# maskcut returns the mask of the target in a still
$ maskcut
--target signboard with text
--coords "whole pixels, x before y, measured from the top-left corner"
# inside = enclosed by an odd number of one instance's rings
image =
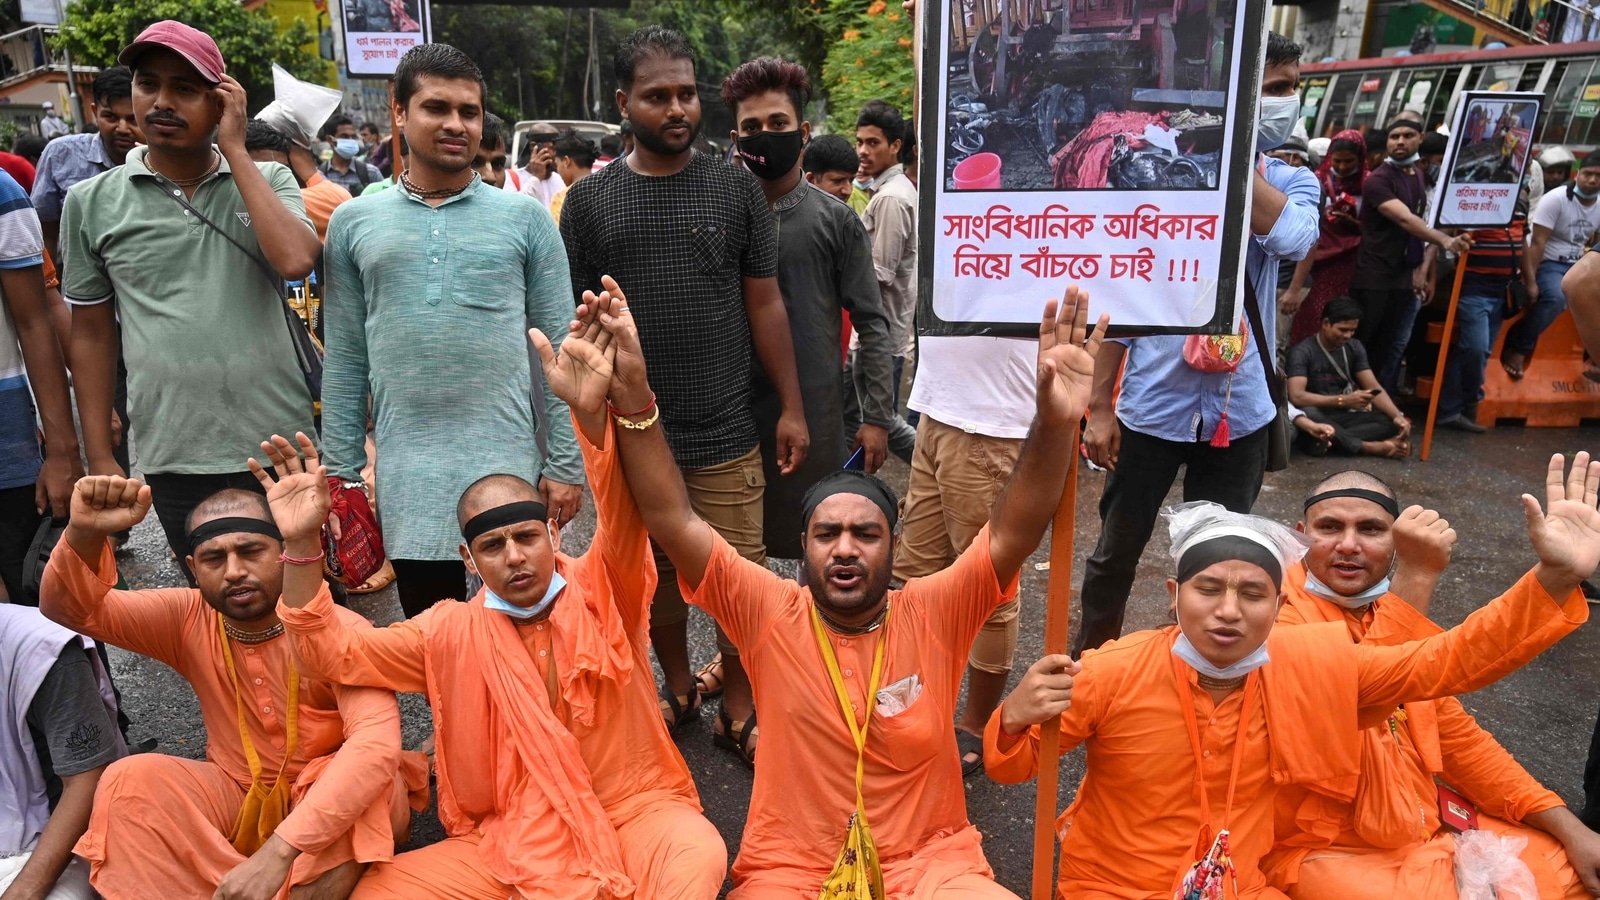
[[[1220,333],[1236,331],[1247,223],[1266,28],[1264,0],[1223,0],[1202,6],[1153,0],[1123,8],[1135,19],[1098,29],[1076,19],[1082,7],[1046,0],[1013,3],[1006,22],[972,21],[973,8],[956,0],[931,0],[925,12],[919,193],[918,328],[922,334],[1036,335],[1041,305],[1074,281],[1091,294],[1091,315],[1110,312],[1114,333]],[[1173,43],[1200,48],[1194,58],[1170,52]],[[1015,38],[995,40],[1004,26]]]
[[[413,46],[431,41],[431,14],[429,0],[341,0],[346,68],[350,76],[366,78],[391,78],[400,59]]]
[[[1450,131],[1451,136],[1431,207],[1430,224],[1437,228],[1469,228],[1502,227],[1510,225],[1532,147],[1532,137],[1543,100],[1542,93],[1464,92],[1457,103]]]

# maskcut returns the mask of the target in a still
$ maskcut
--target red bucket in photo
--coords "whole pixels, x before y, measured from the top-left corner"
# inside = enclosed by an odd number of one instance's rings
[[[967,157],[956,165],[952,175],[956,190],[984,190],[999,189],[1001,184],[1002,159],[994,153],[984,152]]]

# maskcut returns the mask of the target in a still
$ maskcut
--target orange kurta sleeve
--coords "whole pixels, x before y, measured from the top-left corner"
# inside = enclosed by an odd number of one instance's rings
[[[783,596],[799,593],[802,589],[793,582],[781,578],[762,565],[743,559],[724,538],[714,530],[709,529],[713,545],[703,578],[697,589],[692,589],[679,572],[679,586],[686,602],[699,607],[714,618],[737,647],[748,654],[766,637]]]
[[[344,741],[308,791],[274,832],[300,851],[315,854],[349,831],[354,824],[378,799],[393,788],[401,757],[400,715],[393,691],[336,684],[334,689]],[[377,630],[351,622],[340,627],[353,632]],[[318,598],[333,606],[328,589],[324,583]]]
[[[356,628],[341,621],[325,586],[305,607],[297,609],[280,602],[276,609],[289,637],[294,658],[303,673],[339,684],[413,693],[426,692],[424,623],[429,619],[430,610],[417,617],[382,628]]]
[[[1040,741],[1040,725],[1033,725],[1022,735],[1012,736],[1003,734],[1001,723],[1003,704],[995,709],[985,726],[984,739],[984,766],[991,779],[1002,784],[1021,783],[1037,776]],[[1093,733],[1101,713],[1099,699],[1087,660],[1083,669],[1073,683],[1071,706],[1060,717],[1060,750],[1064,754],[1087,740]]]
[[[1410,701],[1435,699],[1476,690],[1495,681],[1531,660],[1588,619],[1587,603],[1578,589],[1562,601],[1550,597],[1531,570],[1506,592],[1469,616],[1460,626],[1425,639],[1392,646],[1363,643],[1354,645],[1359,682],[1359,704],[1368,708],[1393,706]]]
[[[180,669],[185,615],[195,601],[193,590],[177,589],[126,591],[114,589],[118,579],[114,555],[108,541],[103,544],[100,558],[92,564],[81,558],[66,540],[59,541],[53,550],[41,583],[41,612],[56,623],[97,640],[122,647]]]
[[[585,575],[585,585],[608,582],[625,631],[631,637],[647,622],[649,602],[654,592],[656,571],[645,525],[623,475],[615,444],[614,425],[608,415],[602,445],[592,445],[574,417],[574,428],[584,459],[585,471],[595,502],[597,521],[594,544],[576,563]]]
[[[1006,586],[999,583],[992,562],[989,525],[985,524],[965,551],[961,553],[953,564],[932,575],[911,580],[906,584],[905,591],[923,598],[941,642],[954,656],[965,657],[981,627],[998,606],[1016,596],[1020,573]]]
[[[1466,794],[1483,812],[1496,817],[1521,822],[1527,815],[1565,805],[1560,797],[1542,785],[1516,761],[1512,755],[1475,721],[1458,700],[1447,698],[1436,703],[1440,743],[1446,780]]]

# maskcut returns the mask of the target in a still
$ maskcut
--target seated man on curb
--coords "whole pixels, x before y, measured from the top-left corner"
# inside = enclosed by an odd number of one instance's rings
[[[320,545],[289,547],[274,522],[285,513],[283,497],[229,489],[201,501],[187,520],[189,564],[199,588],[115,591],[118,576],[108,536],[142,522],[151,507],[151,490],[137,479],[94,475],[78,480],[72,499],[71,520],[44,571],[41,612],[72,630],[153,658],[175,669],[195,690],[208,736],[206,762],[148,753],[113,762],[100,779],[88,828],[75,850],[90,862],[92,886],[106,899],[237,900],[288,896],[292,900],[340,900],[348,895],[366,864],[390,859],[409,833],[411,810],[427,807],[426,759],[401,752],[398,707],[393,692],[336,685],[296,669],[275,610],[286,572],[307,575],[323,593]],[[357,614],[341,609],[338,614],[354,628],[370,628]]]
[[[1289,786],[1278,792],[1275,848],[1262,863],[1270,882],[1296,900],[1380,900],[1401,896],[1447,900],[1455,899],[1455,840],[1439,813],[1447,796],[1458,807],[1476,806],[1478,828],[1527,840],[1522,859],[1532,872],[1542,900],[1600,896],[1600,836],[1585,827],[1556,794],[1544,788],[1451,697],[1408,703],[1362,733],[1361,776],[1352,802],[1335,799],[1306,786]],[[1312,539],[1306,557],[1286,577],[1279,625],[1324,622],[1344,624],[1352,641],[1395,645],[1443,631],[1426,617],[1435,584],[1448,563],[1456,532],[1435,512],[1414,506],[1401,513],[1393,489],[1376,477],[1354,470],[1333,475],[1315,488],[1297,528]]]
[[[657,575],[642,519],[622,480],[611,424],[603,406],[609,376],[584,378],[610,366],[604,355],[611,339],[590,316],[587,328],[566,339],[557,358],[546,343],[544,373],[555,394],[571,405],[597,512],[597,531],[588,551],[576,559],[558,552],[560,532],[535,486],[514,475],[488,475],[469,486],[457,505],[461,559],[485,585],[468,603],[446,601],[384,629],[349,628],[310,573],[291,573],[279,609],[302,667],[335,681],[427,694],[436,725],[439,813],[449,838],[374,867],[355,890],[356,898],[502,898],[706,900],[715,896],[728,868],[726,845],[702,812],[693,781],[660,716],[646,630]],[[290,524],[310,553],[329,504],[326,479],[311,444],[301,435],[299,451],[277,437],[270,454],[280,480],[276,489],[298,491],[306,504]]]
[[[989,522],[951,567],[889,591],[897,518],[895,497],[881,481],[862,472],[839,471],[814,485],[802,502],[805,588],[747,560],[694,513],[660,426],[632,318],[613,280],[606,278],[601,319],[617,347],[608,389],[586,385],[602,379],[598,369],[586,376],[584,389],[562,395],[580,415],[604,415],[608,395],[623,469],[653,541],[673,560],[686,600],[710,612],[743,650],[758,708],[776,712],[767,722],[730,900],[800,900],[863,870],[875,897],[897,900],[1015,898],[995,882],[976,828],[969,823],[952,721],[969,648],[986,618],[1015,592],[1020,566],[1035,549],[1061,497],[1069,465],[1076,463],[1072,436],[1087,403],[1094,362],[1108,318],[1086,336],[1087,296],[1070,286],[1059,317],[1055,299],[1044,305],[1037,356],[1035,420],[1009,483],[995,501]],[[552,369],[550,345],[539,336],[535,343]],[[871,829],[861,841],[846,836]]]
[[[1359,303],[1343,296],[1326,304],[1320,330],[1291,348],[1288,365],[1288,400],[1306,413],[1309,419],[1334,426],[1331,449],[1342,455],[1371,455],[1402,459],[1410,454],[1410,422],[1378,384],[1361,341],[1355,338],[1362,314]],[[1308,449],[1314,456],[1326,451],[1319,442],[1311,441]]]
[[[9,814],[0,819],[0,898],[10,900],[91,900],[88,861],[73,855],[73,847],[87,828],[97,783],[109,763],[128,753],[116,726],[117,710],[110,682],[90,641],[47,620],[36,608],[0,602],[0,695],[7,699],[0,711],[0,808]]]
[[[1275,803],[1281,792],[1302,789],[1348,804],[1356,797],[1361,775],[1361,729],[1383,722],[1399,704],[1446,697],[1483,687],[1517,668],[1588,620],[1588,606],[1578,586],[1600,566],[1600,463],[1579,452],[1568,480],[1562,455],[1553,455],[1546,474],[1547,513],[1531,495],[1522,495],[1528,535],[1540,561],[1509,590],[1451,630],[1395,646],[1353,642],[1341,623],[1274,628],[1283,598],[1284,575],[1303,557],[1309,539],[1271,520],[1234,513],[1212,503],[1190,503],[1168,510],[1175,577],[1167,579],[1176,625],[1127,636],[1073,662],[1068,655],[1048,655],[1034,665],[990,720],[985,736],[985,765],[994,780],[1013,784],[1033,777],[1039,767],[1040,723],[1059,717],[1062,752],[1085,744],[1088,764],[1074,802],[1057,825],[1062,838],[1059,892],[1065,897],[1164,900],[1175,897],[1283,898],[1269,883],[1260,863],[1273,844]]]

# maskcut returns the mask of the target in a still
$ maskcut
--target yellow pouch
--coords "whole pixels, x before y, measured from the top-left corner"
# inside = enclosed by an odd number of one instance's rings
[[[864,772],[864,752],[867,731],[876,702],[887,641],[888,614],[886,610],[883,627],[885,631],[878,642],[866,697],[867,706],[863,723],[856,722],[836,657],[814,606],[812,620],[814,631],[844,716],[858,750],[856,769],[856,805],[848,823],[844,842],[832,870],[823,882],[819,897],[823,900],[838,898],[856,898],[860,900],[884,900],[883,879],[876,846],[867,819],[862,791]]]
[[[262,764],[248,732],[243,696],[222,617],[218,613],[218,624],[224,657],[234,689],[239,732],[251,775],[251,785],[243,800],[230,840],[235,849],[246,857],[253,855],[273,834],[278,826],[288,816],[291,784],[284,776],[289,762],[297,748],[298,690],[299,676],[291,661],[288,681],[287,704],[287,736],[283,761],[270,789],[262,781]]]

